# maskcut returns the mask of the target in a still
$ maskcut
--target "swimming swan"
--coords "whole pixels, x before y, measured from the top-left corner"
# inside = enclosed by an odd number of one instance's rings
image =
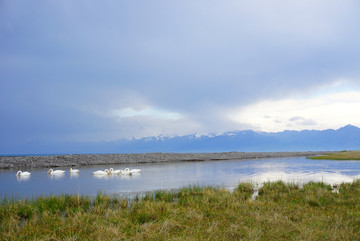
[[[29,176],[32,174],[29,172],[23,172],[20,170],[19,170],[16,175],[17,176]]]
[[[95,175],[110,175],[111,173],[112,172],[107,169],[103,170],[105,171],[99,170],[92,173]]]
[[[129,168],[125,168],[127,169],[121,170],[121,174],[126,175],[132,175],[132,173]]]
[[[112,168],[110,168],[110,173],[113,174],[118,174],[122,171],[119,169],[120,170],[115,170]]]
[[[141,171],[141,169],[131,169],[130,172],[133,173],[140,173]]]
[[[61,170],[56,170],[54,171],[53,169],[49,169],[49,172],[48,170],[47,174],[56,175],[61,175],[65,173],[65,171]]]
[[[74,169],[70,168],[70,174],[78,174],[79,172],[79,170],[78,169]]]

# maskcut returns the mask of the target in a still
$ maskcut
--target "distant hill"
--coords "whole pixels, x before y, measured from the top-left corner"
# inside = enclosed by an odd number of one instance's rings
[[[278,133],[256,132],[251,130],[227,132],[220,134],[201,135],[197,134],[172,137],[162,136],[128,140],[122,140],[109,142],[59,143],[34,143],[21,147],[17,148],[17,153],[0,153],[3,154],[43,154],[102,153],[136,153],[159,152],[216,152],[237,151],[252,152],[285,151],[316,151],[339,150],[360,150],[360,128],[350,125],[335,130],[331,129],[321,131],[317,130],[289,131],[277,132]]]

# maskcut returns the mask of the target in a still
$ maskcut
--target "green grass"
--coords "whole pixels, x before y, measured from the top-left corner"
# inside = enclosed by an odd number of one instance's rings
[[[342,152],[331,153],[324,155],[311,157],[307,157],[310,159],[317,160],[360,160],[360,151],[340,151]]]
[[[360,240],[360,180],[350,184],[340,184],[339,193],[333,193],[330,186],[320,183],[309,183],[300,188],[293,184],[285,184],[281,182],[265,183],[259,191],[259,196],[254,200],[250,199],[254,189],[251,184],[245,183],[240,184],[233,192],[217,188],[207,187],[201,188],[196,186],[170,191],[158,191],[130,200],[118,197],[99,194],[94,198],[72,195],[44,197],[30,200],[13,200],[5,199],[0,204],[0,240],[241,240]]]

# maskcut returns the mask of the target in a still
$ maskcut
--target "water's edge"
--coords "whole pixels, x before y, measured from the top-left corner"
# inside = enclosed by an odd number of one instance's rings
[[[125,164],[152,163],[161,163],[183,161],[207,161],[230,160],[245,159],[268,158],[295,157],[303,157],[319,155],[331,152],[329,151],[309,151],[305,152],[232,152],[210,153],[152,153],[130,154],[79,154],[63,155],[41,156],[0,156],[0,169],[19,168],[35,168],[58,167],[82,166],[93,165]]]

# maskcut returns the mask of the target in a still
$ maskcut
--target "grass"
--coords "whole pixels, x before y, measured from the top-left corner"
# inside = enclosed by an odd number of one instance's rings
[[[252,184],[242,183],[232,192],[221,189],[209,187],[200,188],[196,186],[170,191],[157,191],[135,199],[131,201],[118,197],[99,194],[94,198],[72,195],[68,195],[45,197],[29,200],[13,200],[5,199],[0,204],[0,240],[183,240],[334,240],[360,240],[360,180],[350,184],[340,184],[339,193],[333,193],[330,186],[320,183],[309,183],[300,188],[296,185],[279,182],[265,183],[259,190],[259,194],[255,200],[250,199],[253,192]]]
[[[307,157],[314,160],[360,160],[360,151],[340,151],[342,152],[330,153],[325,155],[310,157]]]

